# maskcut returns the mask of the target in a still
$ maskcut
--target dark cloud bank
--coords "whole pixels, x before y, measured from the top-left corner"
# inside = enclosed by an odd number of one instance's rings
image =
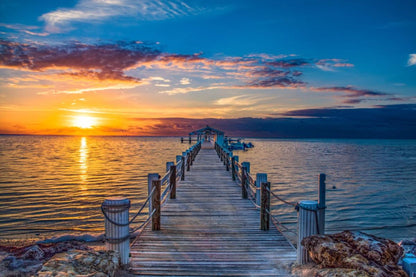
[[[282,118],[264,118],[214,119],[195,119],[173,118],[161,119],[161,123],[153,126],[149,135],[160,133],[168,135],[176,135],[185,136],[189,131],[208,125],[225,131],[227,135],[234,136],[276,138],[365,138],[406,139],[416,139],[416,104],[404,104],[400,105],[393,105],[379,106],[374,108],[352,109],[335,108],[313,109],[298,110],[281,114]]]

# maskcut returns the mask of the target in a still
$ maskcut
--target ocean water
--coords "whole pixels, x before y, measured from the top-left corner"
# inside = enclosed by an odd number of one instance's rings
[[[107,196],[127,196],[132,202],[131,212],[135,212],[147,196],[147,173],[165,174],[166,162],[171,161],[189,147],[188,143],[180,143],[180,138],[106,137],[24,136],[0,136],[0,239],[42,239],[68,234],[101,234],[104,229],[103,217],[99,207]],[[261,172],[267,173],[274,192],[289,202],[296,202],[304,199],[313,200],[317,199],[318,173],[327,173],[327,200],[326,229],[328,233],[344,230],[361,230],[377,235],[397,240],[416,236],[416,140],[300,140],[250,139],[256,147],[247,151],[235,151],[242,161],[251,162],[251,175]],[[272,203],[273,213],[288,229],[287,236],[293,239],[296,228],[296,212],[292,207],[274,199]]]

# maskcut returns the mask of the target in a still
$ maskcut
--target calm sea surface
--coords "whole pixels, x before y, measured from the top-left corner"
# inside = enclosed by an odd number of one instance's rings
[[[166,161],[172,161],[190,146],[186,143],[181,144],[179,138],[105,137],[13,136],[0,136],[0,239],[11,239],[45,238],[67,234],[103,233],[103,217],[99,207],[107,196],[125,196],[132,200],[131,212],[136,211],[147,195],[147,173],[164,174]],[[274,192],[291,203],[305,199],[316,200],[319,173],[327,173],[327,232],[346,230],[360,230],[397,240],[416,236],[416,140],[297,140],[251,139],[256,147],[246,152],[235,151],[242,161],[250,161],[252,175],[261,172],[267,173]],[[296,213],[293,208],[273,199],[273,214],[291,230],[296,230]],[[293,238],[293,233],[287,232],[288,236]]]

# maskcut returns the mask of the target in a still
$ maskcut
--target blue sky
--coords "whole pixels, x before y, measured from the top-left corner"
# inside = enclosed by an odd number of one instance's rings
[[[11,126],[33,125],[29,130],[36,130],[36,124],[43,126],[45,132],[45,118],[54,111],[59,120],[47,129],[65,129],[65,117],[71,117],[71,113],[95,114],[102,132],[105,128],[113,130],[115,117],[123,132],[137,134],[136,118],[217,118],[221,119],[249,117],[258,118],[298,116],[297,111],[324,109],[380,109],[413,105],[416,101],[416,1],[221,1],[141,0],[17,1],[0,2],[0,36],[2,40],[0,51],[0,111],[2,118],[3,132],[25,132]],[[34,115],[35,109],[38,117],[30,122],[3,119],[10,116]]]

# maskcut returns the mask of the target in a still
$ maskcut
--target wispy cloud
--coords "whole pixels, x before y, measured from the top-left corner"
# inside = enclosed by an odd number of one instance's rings
[[[180,0],[161,0],[157,1],[149,0],[81,0],[72,8],[63,8],[41,15],[40,19],[45,21],[46,25],[45,29],[49,32],[54,33],[59,33],[71,28],[72,22],[100,22],[112,18],[121,16],[126,17],[133,17],[139,20],[161,20],[174,17],[185,16],[198,13],[200,9],[192,7],[185,2]]]
[[[335,71],[336,68],[347,67],[354,67],[354,65],[350,63],[349,64],[346,60],[338,59],[320,59],[322,60],[318,60],[315,64],[318,68],[324,71]]]
[[[371,90],[366,89],[362,89],[356,88],[352,86],[338,86],[334,87],[326,87],[310,88],[310,90],[318,92],[335,92],[333,93],[340,92],[344,94],[339,97],[346,98],[348,98],[343,101],[343,103],[350,104],[357,104],[361,102],[366,100],[369,97],[379,97],[392,96],[392,94],[388,93]]]
[[[283,68],[289,68],[296,67],[305,66],[310,64],[310,61],[301,58],[298,58],[294,59],[278,59],[274,61],[272,61],[266,62],[266,64],[271,66]]]
[[[221,98],[215,101],[216,106],[217,105],[224,106],[250,106],[255,104],[259,102],[259,101],[258,97],[254,96],[246,95],[238,95],[236,96]]]
[[[190,87],[180,88],[176,88],[169,90],[161,91],[160,93],[171,95],[182,94],[186,94],[192,92],[197,92],[210,90],[221,89],[227,89],[227,87],[221,86],[200,86],[198,87]]]
[[[412,66],[416,65],[416,54],[409,54],[408,66]]]
[[[0,27],[1,27],[12,30],[17,31],[17,32],[27,34],[33,36],[37,36],[44,37],[49,35],[49,33],[47,32],[41,32],[35,31],[41,29],[37,26],[31,26],[20,24],[8,24],[0,23]]]

